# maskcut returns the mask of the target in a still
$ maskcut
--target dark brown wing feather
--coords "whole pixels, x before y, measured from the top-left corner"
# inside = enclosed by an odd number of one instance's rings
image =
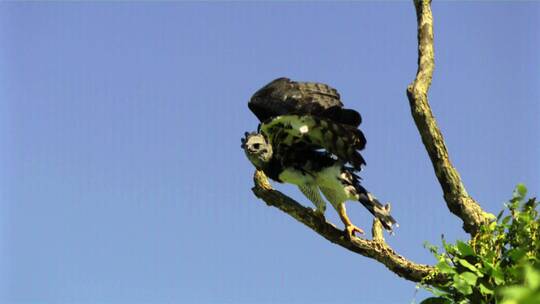
[[[357,111],[344,108],[337,90],[325,84],[310,82],[296,82],[286,78],[278,78],[257,91],[252,97],[248,104],[249,108],[257,117],[262,122],[276,116],[293,114],[306,115],[312,115],[327,118],[336,122],[356,127],[360,125],[361,121],[361,116]]]

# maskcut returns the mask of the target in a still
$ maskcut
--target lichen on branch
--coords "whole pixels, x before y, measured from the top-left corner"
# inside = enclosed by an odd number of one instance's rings
[[[416,10],[418,27],[418,68],[415,80],[406,88],[413,118],[421,136],[423,143],[429,155],[436,175],[444,193],[444,198],[450,211],[457,216],[462,219],[464,230],[474,236],[481,225],[487,223],[493,216],[483,211],[479,204],[468,194],[457,171],[450,161],[446,144],[429,105],[428,98],[428,91],[430,87],[434,70],[433,19],[429,0],[414,0]]]

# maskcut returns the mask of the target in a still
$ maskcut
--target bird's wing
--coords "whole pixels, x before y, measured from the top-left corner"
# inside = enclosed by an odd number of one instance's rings
[[[265,122],[259,126],[259,131],[265,135],[268,139],[270,144],[278,150],[286,150],[281,146],[290,147],[297,145],[303,144],[313,149],[323,149],[335,155],[340,159],[351,164],[356,170],[360,170],[361,166],[365,164],[365,162],[359,151],[365,147],[366,141],[362,132],[358,129],[348,125],[340,124],[330,120],[308,115],[282,115]]]
[[[313,115],[323,117],[344,124],[352,125],[357,127],[361,122],[361,116],[357,111],[344,108],[337,90],[325,84],[312,82],[296,82],[286,78],[278,78],[265,86],[256,92],[249,101],[248,106],[261,122],[280,115],[288,115],[292,114],[303,115]]]

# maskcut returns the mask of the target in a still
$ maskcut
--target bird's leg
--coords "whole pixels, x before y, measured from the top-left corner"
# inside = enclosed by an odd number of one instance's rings
[[[314,211],[315,215],[319,217],[324,219],[324,215],[326,208],[326,203],[322,198],[320,194],[319,190],[316,186],[308,184],[303,184],[305,185],[299,185],[299,189],[316,207],[316,208],[312,210]]]
[[[345,228],[349,236],[349,237],[353,237],[355,234],[355,232],[357,232],[364,235],[364,231],[353,224],[352,223],[346,213],[345,203],[340,203],[338,206],[337,210],[340,217],[345,226]]]

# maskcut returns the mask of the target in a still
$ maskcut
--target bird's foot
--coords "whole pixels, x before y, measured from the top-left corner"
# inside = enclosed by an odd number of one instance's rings
[[[349,237],[351,238],[355,236],[355,232],[357,232],[362,235],[365,234],[363,230],[360,228],[352,224],[351,224],[347,226],[346,227],[346,231]]]

